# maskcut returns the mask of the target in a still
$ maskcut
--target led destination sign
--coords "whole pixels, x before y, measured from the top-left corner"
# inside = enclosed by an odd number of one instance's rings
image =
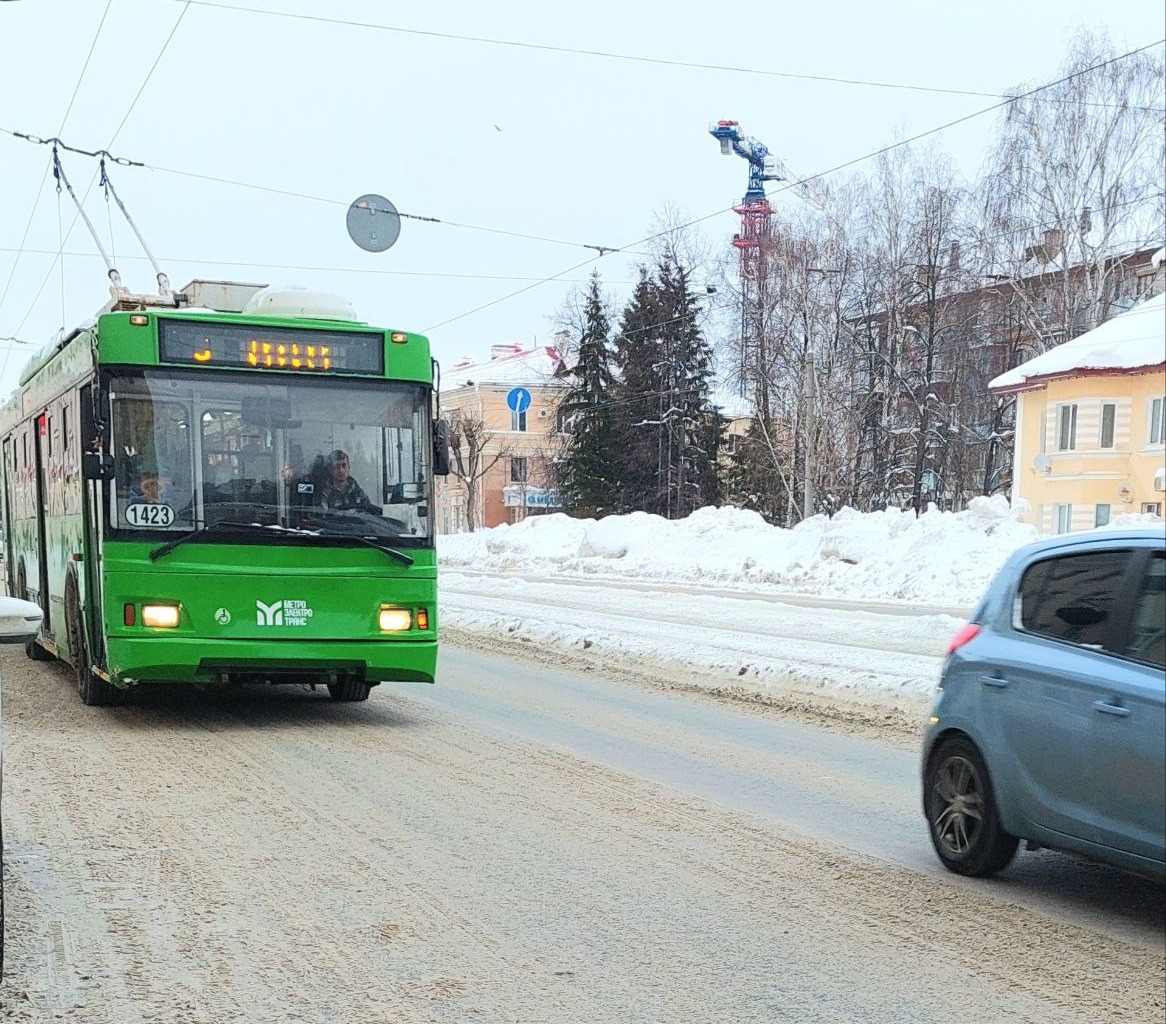
[[[306,329],[159,319],[159,358],[165,362],[214,367],[229,367],[317,374],[345,373],[384,375],[384,336],[380,334],[321,331]]]

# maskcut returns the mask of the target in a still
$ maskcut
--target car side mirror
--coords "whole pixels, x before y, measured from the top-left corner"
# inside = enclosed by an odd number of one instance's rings
[[[0,596],[0,644],[24,644],[34,639],[39,632],[43,617],[42,609],[32,602],[8,596]]]
[[[449,441],[449,425],[447,421],[439,419],[434,422],[434,451],[433,455],[434,463],[433,475],[442,476],[448,475],[450,466]]]

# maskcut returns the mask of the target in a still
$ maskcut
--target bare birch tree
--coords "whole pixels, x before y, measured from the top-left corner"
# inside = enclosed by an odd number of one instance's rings
[[[481,491],[481,482],[494,466],[511,455],[509,445],[496,445],[479,412],[464,410],[450,410],[450,450],[451,458],[450,473],[466,490],[466,524],[471,533],[477,528],[479,521],[478,505]]]

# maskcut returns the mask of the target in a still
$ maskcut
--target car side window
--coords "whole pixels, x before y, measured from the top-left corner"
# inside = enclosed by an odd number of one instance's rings
[[[1065,642],[1094,649],[1103,649],[1111,629],[1114,598],[1132,553],[1127,550],[1107,550],[1052,558],[1031,565],[1022,576],[1018,598],[1020,626],[1027,631]]]
[[[1128,657],[1162,668],[1166,668],[1166,552],[1156,551],[1152,556],[1138,590],[1133,611],[1131,632],[1124,653]]]

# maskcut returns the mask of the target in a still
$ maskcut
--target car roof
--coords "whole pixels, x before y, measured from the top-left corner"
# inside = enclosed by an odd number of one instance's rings
[[[1110,547],[1133,543],[1140,547],[1156,542],[1161,545],[1166,545],[1166,526],[1145,526],[1098,529],[1043,538],[1020,549],[1018,553],[1028,555],[1082,548]]]

